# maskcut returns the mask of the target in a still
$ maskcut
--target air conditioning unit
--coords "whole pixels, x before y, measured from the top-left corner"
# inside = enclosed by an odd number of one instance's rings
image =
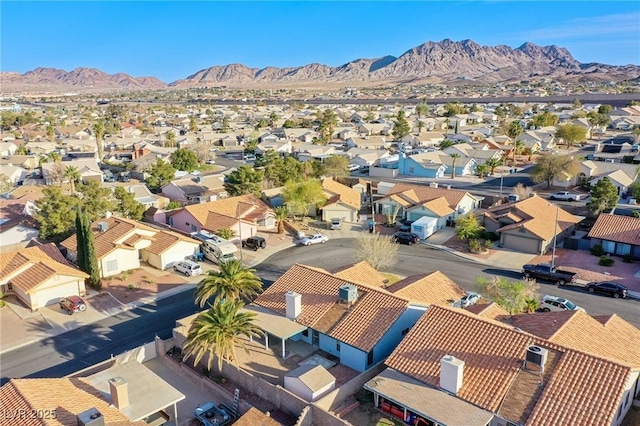
[[[105,232],[108,230],[108,226],[109,227],[107,222],[98,222],[97,225],[98,230],[101,232]]]
[[[548,354],[548,350],[539,346],[532,345],[527,348],[526,357],[525,361],[528,363],[531,363],[540,367],[544,368],[547,360]]]
[[[339,288],[339,298],[341,302],[354,303],[357,298],[357,287],[350,285],[344,285]]]

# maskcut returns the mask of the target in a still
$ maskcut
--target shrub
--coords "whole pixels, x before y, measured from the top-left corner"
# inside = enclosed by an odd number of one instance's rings
[[[131,284],[128,285],[128,289],[131,290],[135,290],[137,288],[136,284],[131,283]]]
[[[623,262],[628,263],[633,263],[633,255],[629,253],[623,256]]]
[[[598,256],[603,256],[605,253],[601,245],[599,244],[595,244],[590,250],[593,255]]]
[[[495,233],[493,232],[489,232],[485,231],[484,233],[483,231],[482,238],[488,240],[489,240],[492,242],[498,241],[499,240],[499,236]]]
[[[469,247],[471,251],[475,251],[478,252],[482,249],[481,248],[480,240],[476,239],[470,239],[469,242]]]
[[[612,266],[615,262],[614,259],[604,255],[600,257],[599,264],[600,266],[604,266],[608,267]]]
[[[484,248],[487,250],[491,249],[493,245],[492,240],[488,239],[485,239],[483,243]]]

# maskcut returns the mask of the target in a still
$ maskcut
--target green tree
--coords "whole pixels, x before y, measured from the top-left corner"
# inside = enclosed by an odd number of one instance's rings
[[[168,210],[166,211],[177,209],[182,207],[182,205],[180,202],[172,201],[165,206],[165,210]]]
[[[86,215],[82,210],[80,206],[76,212],[75,226],[77,246],[76,263],[81,270],[85,271],[86,259],[86,244],[84,244],[86,237],[85,233],[87,230],[92,231],[84,224],[83,220],[86,220]]]
[[[28,154],[28,150],[25,144],[22,144],[18,146],[15,152],[15,155],[26,155]]]
[[[114,190],[114,196],[116,200],[115,211],[124,217],[136,220],[141,220],[147,207],[135,200],[135,194],[128,192],[123,186],[117,186]]]
[[[489,166],[488,167],[486,163],[482,163],[484,164],[479,164],[476,168],[476,172],[480,178],[481,178],[485,177],[488,173],[490,169]]]
[[[174,132],[172,131],[167,131],[165,135],[165,142],[164,146],[169,147],[175,147],[176,145],[176,136]]]
[[[105,132],[105,124],[103,120],[98,120],[93,126],[92,130],[96,139],[96,144],[98,152],[98,158],[101,162],[104,156],[103,149],[103,140]]]
[[[236,196],[248,194],[253,194],[257,196],[260,196],[262,185],[265,175],[263,170],[257,170],[250,166],[246,165],[242,165],[236,170],[232,172],[227,176],[227,180],[224,184],[226,191],[232,196]]]
[[[421,133],[425,126],[425,123],[422,121],[418,121],[416,124],[418,128],[418,133]]]
[[[411,127],[408,122],[406,118],[406,114],[404,110],[400,110],[397,114],[396,119],[394,122],[392,133],[394,140],[398,141],[410,133]]]
[[[319,127],[319,132],[321,136],[321,140],[323,144],[327,143],[331,140],[333,136],[334,130],[338,123],[338,116],[332,109],[327,109],[322,112],[318,113]]]
[[[536,162],[531,171],[531,176],[534,182],[538,183],[547,182],[547,187],[551,186],[556,178],[565,173],[571,176],[575,175],[579,166],[576,160],[568,156],[547,155],[549,154],[537,156]]]
[[[518,120],[512,121],[507,129],[507,135],[513,139],[513,144],[514,148],[512,149],[513,155],[513,160],[515,163],[515,159],[517,152],[518,142],[518,138],[524,131]]]
[[[277,226],[278,234],[283,234],[285,230],[285,222],[289,215],[289,211],[287,207],[285,206],[279,206],[274,209],[276,222],[277,222]]]
[[[618,190],[608,177],[602,177],[591,189],[589,202],[587,203],[587,207],[595,216],[602,212],[610,210],[615,207],[619,200]]]
[[[460,103],[449,103],[445,104],[444,109],[445,110],[443,115],[446,117],[451,117],[457,115],[462,114],[467,112],[465,106]]]
[[[80,180],[81,176],[78,170],[75,166],[67,166],[64,170],[64,177],[68,179],[70,188],[71,195],[75,193],[75,187],[76,183]]]
[[[299,182],[288,181],[285,185],[282,194],[285,205],[293,211],[298,212],[302,212],[305,216],[308,215],[310,206],[321,206],[325,202],[327,198],[322,188],[320,181],[316,179],[310,179]]]
[[[150,170],[149,175],[146,180],[147,184],[152,191],[158,192],[161,188],[172,180],[175,176],[175,169],[171,164],[164,161],[158,158],[152,165]]]
[[[348,158],[342,155],[334,155],[327,158],[324,162],[324,166],[325,174],[334,178],[343,177],[348,175],[348,170],[349,162]]]
[[[446,149],[456,144],[455,141],[448,139],[444,139],[441,143],[440,141],[439,148],[442,150]]]
[[[83,263],[78,266],[89,275],[88,282],[90,286],[96,290],[101,290],[101,280],[97,255],[95,247],[95,237],[92,231],[92,223],[89,218],[85,209],[79,209],[77,214],[81,215],[80,223],[82,231],[80,231],[84,239],[81,242],[76,235],[77,246],[83,245]]]
[[[583,106],[583,105],[579,99],[577,98],[573,101],[572,105],[572,109],[577,110],[582,108]]]
[[[381,235],[377,233],[370,234],[366,233],[362,233],[356,238],[355,245],[355,251],[354,256],[357,261],[365,261],[378,271],[387,270],[393,266],[396,262],[399,249],[399,245],[393,242],[389,236]]]
[[[611,113],[612,109],[613,109],[611,105],[605,104],[603,104],[599,106],[598,110],[598,114],[607,114]]]
[[[429,112],[429,106],[426,104],[420,104],[416,106],[415,111],[417,115],[419,120],[424,116],[426,116]]]
[[[197,119],[193,116],[192,115],[189,119],[189,129],[191,132],[195,132],[198,130],[198,126],[196,120]]]
[[[528,309],[530,304],[529,300],[536,299],[536,293],[538,286],[535,281],[521,280],[513,280],[503,277],[476,277],[476,286],[479,292],[487,299],[501,306],[511,314],[516,314],[524,312]]]
[[[573,146],[574,143],[583,142],[586,138],[587,129],[583,126],[577,124],[569,123],[569,124],[558,126],[555,134],[557,138],[561,139],[569,146]]]
[[[174,169],[184,171],[191,172],[197,168],[198,164],[198,159],[196,153],[190,149],[180,148],[171,153],[170,157],[171,163]]]
[[[449,156],[452,158],[451,174],[451,178],[454,179],[456,176],[456,172],[455,170],[457,159],[460,158],[460,154],[454,153]]]
[[[198,315],[194,320],[188,332],[183,348],[183,360],[187,360],[190,356],[194,356],[194,367],[202,360],[204,356],[208,354],[207,369],[211,369],[214,357],[218,358],[217,367],[220,372],[222,368],[223,359],[232,361],[237,366],[235,347],[240,347],[249,353],[241,336],[249,338],[264,335],[263,331],[255,324],[255,314],[240,311],[243,305],[241,301],[235,300],[229,300],[211,306],[209,310]]]
[[[277,187],[284,185],[289,180],[298,181],[303,178],[304,163],[298,161],[292,156],[283,157],[274,152],[269,152],[264,158],[264,174],[266,179],[273,185]]]
[[[477,238],[481,235],[484,230],[484,228],[477,217],[473,213],[469,213],[456,219],[456,225],[455,230],[456,234],[460,239],[464,241]]]
[[[251,299],[257,295],[262,291],[262,282],[253,269],[244,264],[239,259],[221,263],[219,272],[212,271],[197,284],[195,302],[203,307],[211,297],[215,298],[214,304],[227,300]]]
[[[0,173],[0,194],[2,194],[10,192],[13,188],[13,184],[10,180],[9,177],[4,174]]]
[[[101,183],[96,180],[87,180],[86,182],[78,185],[78,190],[80,193],[80,202],[90,221],[92,222],[104,216],[107,211],[113,211],[115,207],[112,197],[112,190],[107,187],[103,187]]]
[[[232,229],[228,228],[220,228],[214,232],[214,234],[225,240],[230,240],[235,237],[236,233]]]
[[[495,169],[503,164],[503,160],[501,159],[491,158],[485,162],[485,166],[489,167],[489,173],[494,176]]]
[[[46,129],[47,138],[49,142],[53,142],[55,137],[55,128],[52,122],[48,123],[50,124],[47,124]]]
[[[50,186],[43,189],[42,197],[35,202],[37,209],[34,213],[34,217],[38,224],[40,238],[56,242],[60,242],[72,234],[74,226],[76,213],[75,209],[78,202],[78,198],[72,196],[64,195],[59,187],[54,187]]]
[[[637,200],[640,200],[640,180],[638,180],[631,184],[628,191],[631,197]]]
[[[556,126],[559,120],[558,116],[548,111],[545,111],[541,114],[537,115],[532,118],[532,125],[537,127],[541,127]]]
[[[274,127],[279,119],[278,115],[274,112],[271,112],[269,116],[269,125],[270,127]]]

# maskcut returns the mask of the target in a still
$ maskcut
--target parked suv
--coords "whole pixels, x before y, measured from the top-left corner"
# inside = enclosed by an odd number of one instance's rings
[[[266,248],[266,241],[263,237],[253,236],[255,237],[250,237],[243,241],[242,242],[242,247],[252,249],[253,251],[257,251],[259,247],[260,248]]]
[[[200,275],[202,272],[201,266],[197,263],[189,260],[185,260],[176,263],[173,267],[175,271],[180,272],[188,276],[193,276]]]
[[[335,218],[331,219],[330,229],[333,230],[340,230],[341,228],[341,219],[339,218]]]
[[[62,298],[59,302],[61,309],[65,309],[70,316],[75,312],[82,312],[86,310],[87,306],[85,302],[81,297],[77,296],[71,296],[64,298]]]
[[[558,311],[572,311],[576,310],[585,311],[583,308],[576,305],[572,302],[566,299],[559,297],[555,296],[545,295],[542,299],[540,306],[540,310],[543,312]]]
[[[406,232],[396,232],[392,237],[392,241],[397,243],[400,244],[404,244],[411,245],[418,242],[418,236],[412,233]]]
[[[628,288],[621,284],[613,282],[591,282],[586,285],[587,292],[588,291],[591,293],[599,293],[611,296],[615,298],[626,298],[628,294]]]

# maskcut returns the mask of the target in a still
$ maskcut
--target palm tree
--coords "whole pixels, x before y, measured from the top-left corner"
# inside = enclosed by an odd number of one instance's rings
[[[452,169],[451,178],[454,179],[455,177],[455,167],[457,159],[460,158],[460,154],[454,153],[449,156],[452,158]]]
[[[519,155],[524,145],[521,141],[517,141],[516,139],[512,152],[513,152],[513,156],[512,160],[515,166],[516,162],[516,155]]]
[[[523,133],[524,130],[518,121],[514,119],[511,123],[507,130],[507,135],[513,139],[514,144],[513,155],[513,160],[515,164],[515,159],[517,148],[518,139],[519,135]]]
[[[502,159],[491,158],[485,162],[485,165],[489,167],[490,169],[490,175],[493,175],[497,167],[502,165]]]
[[[285,206],[279,206],[274,209],[276,217],[278,233],[283,234],[285,230],[285,222],[289,214],[289,209]]]
[[[421,133],[423,128],[425,127],[425,123],[422,121],[420,119],[417,123],[418,131],[418,133]]]
[[[237,366],[237,359],[235,355],[235,347],[239,346],[248,353],[244,340],[240,336],[250,337],[255,336],[261,336],[265,333],[253,322],[256,314],[239,311],[243,304],[241,300],[225,300],[210,307],[208,311],[202,313],[196,317],[191,325],[183,347],[183,360],[194,355],[194,366],[198,364],[204,356],[208,354],[207,367],[210,371],[215,355],[218,359],[217,367],[221,372],[223,359],[230,360]]]
[[[223,239],[230,240],[236,235],[235,231],[234,231],[229,228],[222,228],[215,231],[214,234],[218,236]]]
[[[175,133],[173,131],[169,131],[165,134],[166,146],[171,147],[175,147],[176,137]]]
[[[255,269],[252,269],[242,263],[242,261],[236,259],[221,264],[219,272],[210,271],[207,277],[203,278],[197,286],[195,303],[203,307],[209,298],[216,296],[216,303],[225,300],[238,300],[241,298],[250,298],[258,294],[262,291],[262,282],[259,277],[255,274]]]
[[[96,145],[97,145],[99,161],[102,161],[103,157],[103,139],[105,131],[104,123],[101,119],[93,125],[93,129],[94,135],[96,139]]]
[[[79,181],[81,177],[79,172],[77,168],[74,166],[67,166],[64,172],[63,176],[69,180],[70,190],[72,194],[75,194],[75,184]]]

